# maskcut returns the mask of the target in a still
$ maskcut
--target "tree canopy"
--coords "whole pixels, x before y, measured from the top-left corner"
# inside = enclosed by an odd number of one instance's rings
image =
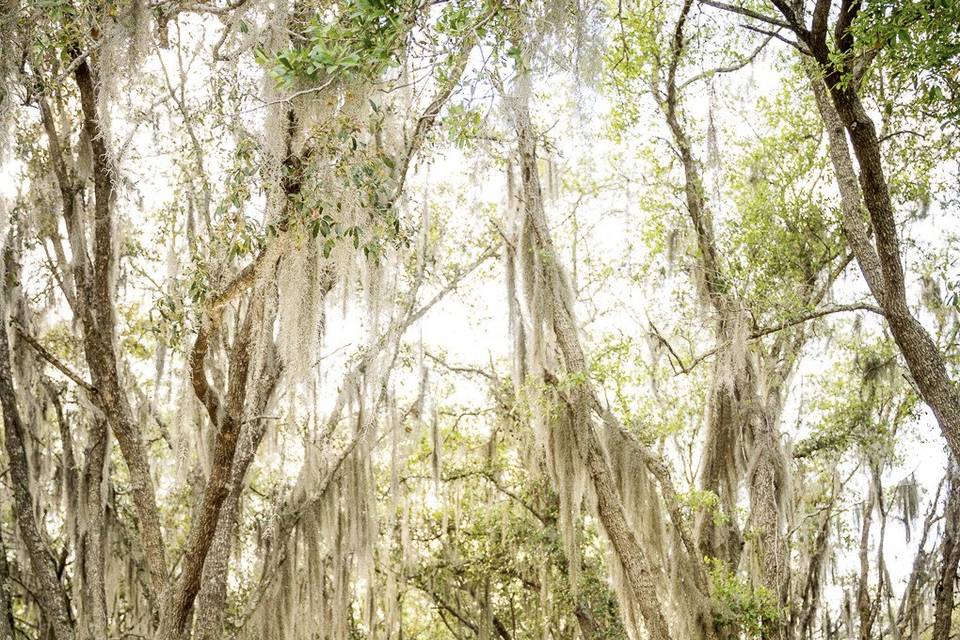
[[[0,441],[0,639],[288,640],[422,639],[950,640],[960,633],[956,592],[960,562],[960,224],[960,8],[951,0],[607,0],[0,0]]]

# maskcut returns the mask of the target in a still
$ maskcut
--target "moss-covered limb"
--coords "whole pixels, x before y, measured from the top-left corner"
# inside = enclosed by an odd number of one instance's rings
[[[262,294],[252,299],[231,352],[229,362],[229,375],[225,406],[222,414],[217,414],[216,435],[213,448],[210,471],[203,489],[203,498],[197,519],[192,525],[187,539],[180,576],[164,595],[159,626],[160,637],[172,639],[182,637],[187,631],[188,619],[197,594],[200,590],[203,567],[214,539],[222,507],[229,494],[231,477],[241,428],[244,418],[252,350],[258,336],[252,335],[254,326],[260,326],[264,303]]]
[[[4,268],[4,282],[0,283],[0,397],[4,426],[4,444],[7,455],[13,495],[15,520],[28,555],[31,567],[38,584],[37,596],[44,618],[56,640],[73,640],[74,630],[70,602],[65,588],[60,582],[58,565],[35,514],[30,465],[27,457],[26,440],[29,434],[22,420],[11,364],[8,334],[8,303],[15,274],[8,268]],[[5,267],[13,265],[13,249],[5,238],[2,257]],[[4,584],[4,597],[9,592]]]
[[[718,245],[701,165],[694,154],[690,137],[681,115],[684,83],[678,82],[678,74],[684,66],[689,37],[686,26],[693,2],[684,2],[661,53],[666,57],[666,75],[652,78],[653,91],[670,131],[682,165],[686,209],[697,244],[697,259],[703,274],[705,294],[715,312],[716,338],[723,346],[714,362],[711,395],[707,405],[707,438],[701,476],[701,488],[719,495],[726,518],[719,522],[709,513],[699,513],[697,524],[698,543],[703,556],[724,559],[730,567],[739,567],[745,542],[733,516],[736,512],[740,485],[747,485],[751,504],[749,526],[756,534],[749,548],[757,561],[748,563],[757,583],[774,596],[781,606],[785,605],[789,591],[788,553],[782,525],[782,509],[790,471],[782,455],[777,410],[769,406],[783,403],[758,398],[766,371],[751,362],[747,341],[752,329],[744,316],[747,305],[737,294],[738,287],[724,262]],[[772,637],[786,638],[787,628],[780,623]],[[769,410],[751,418],[751,406],[766,406]],[[799,352],[799,345],[794,345],[793,353]]]
[[[561,419],[543,419],[544,438],[557,443],[549,447],[561,501],[561,514],[568,510],[576,514],[581,499],[575,478],[586,477],[597,502],[597,512],[624,576],[621,588],[625,608],[638,610],[650,637],[663,639],[671,637],[656,577],[664,569],[656,566],[640,546],[627,517],[624,505],[612,472],[596,434],[591,413],[593,403],[585,358],[574,319],[573,303],[562,274],[545,215],[537,162],[535,135],[529,112],[529,77],[522,71],[517,96],[512,99],[518,142],[518,157],[521,179],[523,205],[519,212],[521,228],[527,227],[526,240],[530,248],[519,248],[521,265],[517,270],[526,279],[527,297],[542,296],[542,300],[525,300],[530,323],[539,331],[551,331],[546,346],[535,345],[545,337],[534,334],[526,337],[525,342],[532,351],[522,355],[531,368],[530,375],[551,374],[550,367],[544,360],[549,350],[557,349],[561,354],[566,375],[577,378],[564,393],[566,407],[560,407]],[[702,633],[709,634],[710,630],[694,624]],[[580,564],[574,556],[570,561],[571,565]],[[575,543],[568,542],[568,547],[575,548]]]

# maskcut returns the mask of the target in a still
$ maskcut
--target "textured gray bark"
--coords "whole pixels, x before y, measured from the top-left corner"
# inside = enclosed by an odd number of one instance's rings
[[[859,572],[857,584],[856,605],[858,613],[858,636],[860,640],[871,640],[874,623],[876,619],[877,608],[870,595],[869,582],[869,541],[873,515],[878,499],[878,473],[875,472],[871,481],[868,498],[862,508],[862,521],[858,554],[859,560]]]
[[[779,501],[782,479],[778,464],[779,434],[768,416],[762,415],[757,426],[753,446],[756,463],[749,481],[749,490],[751,503],[750,528],[757,533],[752,547],[757,555],[761,574],[759,582],[775,600],[779,608],[788,606],[790,568],[788,551],[785,536],[781,530]],[[764,639],[786,640],[789,633],[788,616],[782,616],[778,622],[768,625],[763,634]]]
[[[822,581],[827,562],[828,545],[830,538],[833,513],[836,502],[835,496],[831,495],[830,501],[823,513],[819,516],[820,522],[809,558],[805,579],[801,592],[801,601],[794,611],[796,621],[795,630],[795,637],[802,639],[810,637],[822,589]]]
[[[829,2],[817,3],[827,7],[809,30],[802,22],[802,14],[784,0],[773,0],[818,66],[812,81],[814,93],[830,139],[830,153],[841,193],[846,192],[843,208],[845,232],[872,293],[883,310],[892,334],[925,403],[930,407],[955,458],[960,458],[960,393],[947,371],[943,356],[932,337],[910,310],[907,303],[905,280],[894,209],[884,171],[880,144],[874,123],[867,113],[857,92],[858,82],[845,80],[844,75],[853,72],[852,68],[835,66],[836,57],[826,42]],[[860,3],[844,0],[834,26],[835,46],[840,53],[853,55],[854,36],[849,30],[860,9]],[[868,212],[874,242],[867,236],[860,206],[861,201]],[[849,154],[851,146],[860,172],[856,181]]]
[[[79,570],[80,588],[87,614],[85,618],[86,627],[78,630],[78,635],[86,634],[91,640],[108,637],[108,613],[106,599],[105,571],[107,526],[105,508],[105,500],[109,442],[109,430],[105,421],[101,419],[94,419],[86,448],[84,469],[80,480],[79,507],[83,512],[78,533],[77,556]]]
[[[77,567],[75,593],[79,593],[77,633],[78,638],[100,639],[108,637],[108,620],[104,574],[106,526],[104,508],[104,480],[106,456],[108,449],[108,428],[102,419],[94,418],[84,458],[85,462],[82,473],[78,473],[71,428],[64,413],[57,389],[47,383],[47,390],[55,409],[63,449],[64,489],[69,511],[67,522],[73,522],[73,529],[70,533]]]
[[[233,486],[221,510],[220,519],[203,568],[202,584],[198,594],[193,637],[197,640],[215,640],[222,637],[227,595],[227,577],[232,546],[234,541],[240,492]]]

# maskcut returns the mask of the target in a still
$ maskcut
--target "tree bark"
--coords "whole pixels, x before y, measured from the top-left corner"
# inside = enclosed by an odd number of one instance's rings
[[[836,495],[832,493],[827,506],[820,518],[820,522],[809,558],[804,584],[802,588],[800,606],[795,609],[797,624],[795,630],[795,636],[801,640],[805,640],[810,637],[822,589],[822,580],[827,562],[828,545],[830,538],[832,520],[836,501]]]
[[[81,477],[79,497],[81,502],[79,508],[85,511],[80,521],[84,524],[78,533],[79,542],[77,548],[79,575],[81,592],[90,615],[85,629],[80,631],[92,640],[108,637],[109,620],[106,599],[105,569],[106,555],[106,530],[105,495],[107,480],[109,441],[109,430],[105,421],[95,416],[86,451],[84,469]]]
[[[240,492],[231,486],[231,491],[221,510],[220,518],[203,570],[203,579],[197,599],[194,634],[195,640],[215,640],[222,637],[227,594],[227,577],[232,546],[235,538]]]
[[[78,616],[76,633],[79,638],[99,639],[108,637],[108,619],[105,588],[105,541],[106,529],[104,503],[104,481],[109,432],[104,420],[94,416],[82,474],[78,477],[71,428],[64,413],[58,390],[51,384],[44,383],[54,406],[63,448],[64,486],[69,511],[66,521],[73,524],[70,532],[77,569],[75,577],[79,602],[75,601]]]
[[[862,508],[862,522],[858,552],[859,564],[859,573],[857,584],[856,604],[858,615],[858,636],[860,640],[871,640],[876,611],[869,589],[869,540],[872,522],[873,512],[877,505],[879,487],[877,481],[879,474],[875,470],[870,483],[868,497]]]
[[[86,293],[83,328],[85,350],[94,385],[98,389],[101,405],[116,437],[130,474],[131,490],[138,519],[138,527],[154,591],[158,595],[165,589],[167,568],[158,508],[145,447],[125,391],[121,383],[115,348],[116,338],[114,296],[114,273],[116,266],[114,205],[115,191],[113,173],[109,166],[106,146],[97,111],[98,93],[96,71],[84,60],[73,73],[80,92],[84,128],[92,146],[94,183],[94,248],[92,281],[77,282],[77,289]],[[68,230],[76,221],[67,220]],[[74,247],[83,245],[74,241]]]
[[[950,462],[950,474],[948,486],[946,509],[944,515],[944,531],[942,545],[942,559],[934,594],[934,619],[932,640],[948,640],[951,636],[953,611],[955,607],[955,589],[960,561],[960,465],[955,459]]]
[[[266,420],[249,419],[249,428],[242,433],[232,474],[229,494],[223,506],[208,556],[203,568],[202,583],[197,599],[197,610],[194,637],[198,640],[216,640],[222,636],[223,619],[226,603],[229,560],[236,529],[239,505],[247,471],[254,458],[266,430]],[[253,395],[252,405],[247,411],[248,416],[260,416],[265,411],[280,375],[280,368],[273,349],[269,349],[264,368],[259,369],[257,377],[260,381]]]
[[[217,431],[214,444],[210,472],[205,486],[198,519],[193,523],[185,546],[183,566],[179,578],[166,595],[162,607],[158,637],[164,640],[175,640],[184,636],[195,599],[200,589],[204,564],[214,539],[223,504],[228,497],[239,435],[244,416],[244,409],[249,375],[253,327],[261,319],[263,311],[263,291],[257,291],[253,296],[230,354],[226,406],[221,410],[211,410],[210,419]],[[210,400],[214,397],[202,369],[207,349],[208,324],[200,329],[197,339],[200,353],[195,345],[193,360],[195,390],[199,398]]]
[[[831,155],[841,193],[846,233],[872,293],[883,310],[892,334],[925,403],[930,407],[955,458],[960,459],[960,395],[947,370],[943,356],[930,334],[913,314],[907,305],[903,265],[893,206],[884,172],[880,144],[873,121],[868,115],[856,90],[857,82],[844,77],[851,69],[836,66],[826,42],[826,23],[814,25],[814,31],[807,30],[796,13],[782,0],[773,1],[815,60],[822,79],[812,77],[814,94],[829,135]],[[850,54],[854,40],[849,28],[859,10],[860,3],[845,0],[834,28],[836,45],[841,53]],[[867,237],[861,215],[860,202],[865,205],[875,239],[875,246]],[[859,181],[851,180],[854,174],[849,155],[848,138],[859,166]],[[838,121],[843,130],[836,130]]]
[[[779,497],[782,491],[780,473],[777,467],[779,436],[771,418],[765,414],[760,416],[754,446],[756,460],[749,486],[751,505],[750,523],[756,532],[756,537],[751,546],[758,557],[758,563],[761,570],[760,583],[782,611],[788,604],[790,568],[786,540],[781,528]],[[789,621],[787,615],[781,615],[778,619],[767,625],[763,632],[763,639],[786,640],[789,632]]]

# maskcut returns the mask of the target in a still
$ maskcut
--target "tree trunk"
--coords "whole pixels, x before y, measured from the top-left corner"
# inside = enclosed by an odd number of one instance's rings
[[[744,541],[736,525],[737,502],[742,473],[752,472],[747,482],[751,508],[750,523],[756,534],[751,550],[756,559],[757,580],[774,598],[778,609],[786,607],[789,590],[789,559],[780,521],[781,474],[788,472],[780,465],[779,413],[766,406],[757,419],[749,419],[755,405],[769,404],[766,398],[759,398],[757,378],[763,374],[749,360],[749,353],[733,353],[729,357],[737,360],[732,365],[743,371],[731,374],[719,360],[711,371],[713,387],[707,413],[707,432],[700,481],[701,488],[716,494],[720,501],[717,507],[729,521],[717,524],[715,512],[700,513],[697,517],[698,546],[705,555],[722,561],[732,570],[737,570]],[[721,344],[736,345],[743,306],[730,283],[716,244],[712,215],[705,196],[703,173],[680,117],[680,100],[676,80],[677,71],[686,42],[684,26],[693,2],[685,0],[674,30],[665,91],[653,87],[681,161],[686,209],[697,243],[697,256],[703,275],[705,293],[716,315],[716,341]],[[764,637],[785,640],[789,632],[788,620],[784,617],[764,631]],[[752,460],[752,469],[745,469],[744,454]],[[779,403],[780,392],[778,387],[772,395]],[[784,361],[794,360],[793,354],[785,354]],[[794,344],[795,353],[799,351],[802,340]],[[738,450],[748,448],[749,452],[743,454]]]
[[[194,633],[195,640],[217,640],[223,636],[223,623],[227,594],[227,577],[232,546],[234,541],[240,493],[236,488],[231,488],[231,492],[221,510],[220,518],[203,570],[203,580],[197,599],[197,609]]]
[[[216,640],[222,637],[224,612],[226,605],[229,560],[235,535],[240,499],[244,486],[244,479],[266,429],[265,421],[258,420],[250,422],[250,429],[239,445],[240,452],[234,468],[229,495],[221,510],[220,519],[203,569],[202,584],[197,599],[197,611],[195,627],[195,640]],[[263,403],[258,403],[250,415],[260,415],[266,405],[266,397]]]
[[[751,514],[750,521],[756,532],[756,537],[751,546],[757,554],[760,571],[759,582],[771,597],[778,608],[782,608],[788,604],[789,582],[789,558],[785,539],[780,527],[779,496],[782,489],[779,485],[782,481],[781,472],[778,468],[778,448],[777,433],[765,414],[759,418],[758,432],[755,436],[754,448],[756,461],[750,483]],[[789,626],[787,615],[782,615],[763,630],[764,639],[787,640]]]
[[[195,391],[198,397],[207,404],[210,419],[216,431],[209,475],[206,482],[197,517],[191,526],[185,547],[183,566],[179,578],[170,586],[162,604],[158,637],[163,640],[175,640],[185,636],[189,629],[189,619],[196,597],[200,590],[204,566],[215,537],[224,503],[230,492],[241,425],[244,420],[251,359],[251,345],[255,344],[263,328],[261,324],[264,307],[264,293],[255,290],[230,353],[226,405],[221,409],[215,394],[207,382],[204,364],[212,322],[202,327],[196,340],[191,362]]]
[[[86,629],[82,630],[93,640],[108,637],[108,617],[105,583],[106,537],[106,518],[105,507],[106,475],[108,467],[109,430],[105,421],[95,417],[86,452],[86,462],[80,485],[80,506],[85,512],[81,520],[83,527],[79,532],[79,543],[77,547],[80,587],[85,604],[89,612]]]
[[[960,395],[949,375],[941,352],[928,332],[911,312],[907,304],[903,269],[893,207],[883,169],[879,142],[874,125],[852,87],[840,85],[835,73],[828,73],[826,80],[820,79],[814,70],[808,70],[812,89],[828,134],[830,153],[840,191],[845,232],[872,294],[883,310],[892,334],[925,403],[930,407],[955,458],[960,458]],[[865,204],[876,241],[876,248],[871,244],[862,216],[861,202]],[[849,153],[847,134],[859,166],[859,186]],[[823,69],[830,70],[828,59],[818,61]]]
[[[573,386],[569,393],[569,407],[577,450],[585,463],[597,500],[598,515],[623,570],[632,601],[643,617],[648,636],[653,640],[668,640],[671,636],[662,604],[653,580],[654,571],[628,523],[621,498],[591,422],[586,363],[567,298],[561,291],[564,284],[557,263],[558,255],[553,245],[544,210],[533,135],[526,100],[519,99],[516,106],[517,124],[525,214],[532,223],[539,249],[544,255],[547,295],[551,300],[552,322],[567,373],[584,376],[585,380]]]
[[[877,482],[878,475],[875,471],[870,484],[868,497],[863,506],[862,519],[858,554],[859,560],[859,574],[857,584],[857,591],[856,604],[858,615],[858,636],[860,640],[871,640],[875,613],[874,603],[870,595],[869,584],[869,540],[873,514],[877,504],[879,488]]]
[[[86,259],[86,242],[78,221],[71,218],[65,220],[78,267],[74,271],[77,291],[82,293],[81,311],[84,348],[94,387],[98,390],[99,402],[116,437],[129,471],[132,496],[138,519],[138,528],[154,591],[158,597],[166,585],[166,567],[164,546],[156,498],[144,444],[120,378],[117,360],[113,278],[116,266],[114,204],[115,193],[112,170],[108,164],[106,145],[100,125],[97,109],[98,94],[96,70],[85,59],[77,66],[74,75],[79,90],[84,129],[92,147],[94,182],[94,253],[91,266]]]
[[[944,515],[944,530],[942,546],[942,560],[934,594],[934,620],[932,640],[950,640],[952,627],[952,616],[955,605],[955,589],[960,561],[960,464],[951,459],[946,508]]]

